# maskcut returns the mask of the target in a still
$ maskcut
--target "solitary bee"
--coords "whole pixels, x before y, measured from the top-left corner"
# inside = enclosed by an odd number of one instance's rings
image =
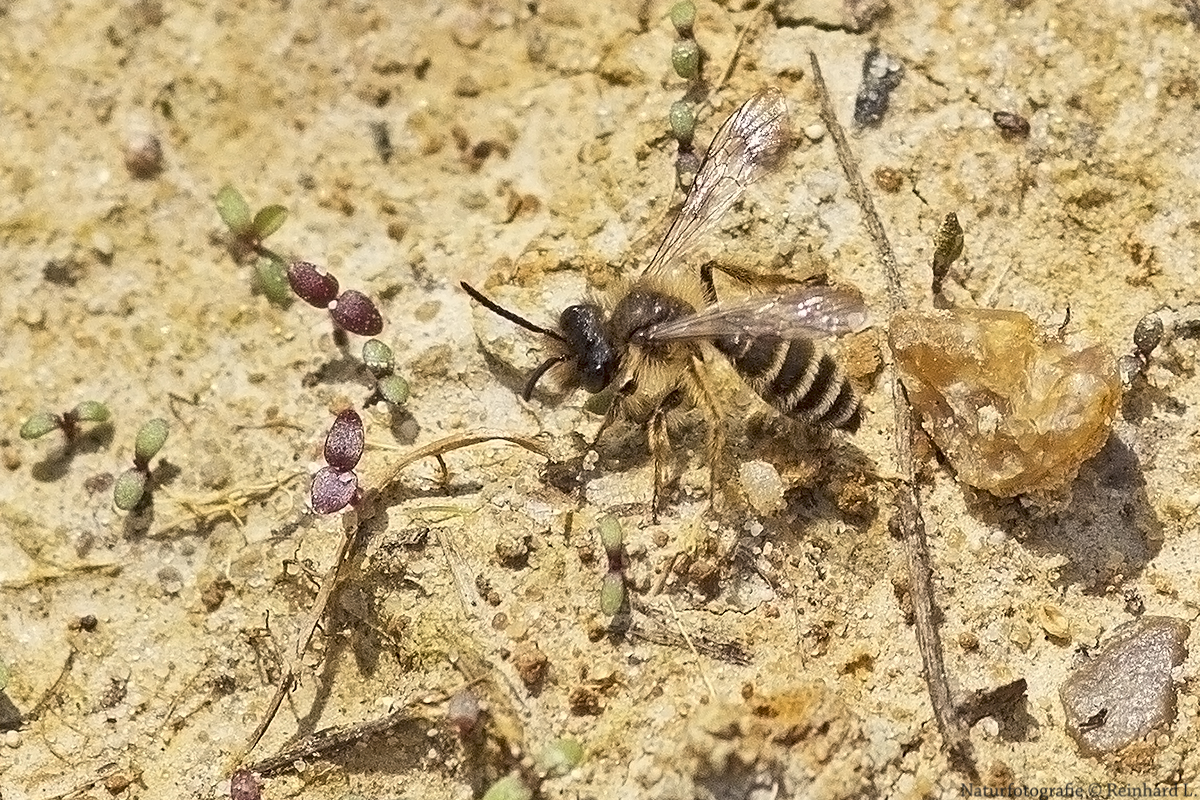
[[[688,401],[701,407],[709,421],[709,448],[714,468],[723,444],[717,408],[703,375],[704,344],[724,354],[743,379],[767,402],[788,416],[819,426],[855,432],[861,421],[860,401],[835,360],[820,350],[813,339],[859,331],[867,326],[868,314],[860,293],[847,287],[809,285],[779,294],[718,302],[711,264],[692,271],[682,263],[685,256],[752,183],[776,168],[792,142],[790,124],[782,92],[771,86],[756,93],[726,120],[714,137],[679,212],[643,274],[625,288],[609,314],[595,301],[572,305],[561,313],[556,330],[540,326],[498,305],[465,282],[461,286],[476,301],[509,321],[552,339],[558,351],[533,371],[524,385],[523,396],[528,402],[538,381],[555,365],[569,364],[574,381],[593,394],[618,386],[601,431],[618,416],[645,425],[656,474],[651,514],[656,518],[663,485],[663,464],[670,447],[665,422],[666,413]],[[747,276],[724,269],[738,279]]]

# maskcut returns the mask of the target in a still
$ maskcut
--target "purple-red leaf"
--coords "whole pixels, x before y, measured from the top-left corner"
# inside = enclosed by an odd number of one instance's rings
[[[379,334],[383,327],[382,317],[373,302],[365,295],[354,290],[347,290],[337,298],[330,310],[335,322],[346,331],[363,336],[374,336]]]
[[[328,466],[318,471],[314,476],[311,488],[311,504],[314,511],[319,514],[331,514],[341,510],[355,501],[358,490],[357,475],[351,471],[340,471]]]
[[[358,463],[363,452],[365,441],[364,428],[361,418],[357,412],[351,409],[341,412],[336,418],[328,433],[324,447],[324,456],[327,463],[337,471],[351,471]]]
[[[292,261],[287,268],[287,277],[292,289],[302,300],[318,308],[326,308],[337,298],[339,287],[337,279],[317,265],[304,261]]]

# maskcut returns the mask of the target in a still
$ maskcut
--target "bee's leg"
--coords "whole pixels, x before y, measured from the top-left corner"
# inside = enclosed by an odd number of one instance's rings
[[[717,303],[717,297],[713,275],[713,265],[707,262],[700,267],[700,277],[703,288],[705,299],[708,305],[713,305]]]
[[[590,444],[589,449],[596,449],[600,439],[606,430],[621,416],[628,398],[636,392],[637,388],[636,380],[630,379],[620,386],[614,395],[594,438]]]
[[[584,457],[577,476],[577,483],[580,500],[584,498],[585,484],[585,474],[591,470],[587,465],[587,453],[594,451],[598,453],[599,441],[606,431],[624,412],[627,398],[636,391],[636,382],[631,379],[620,386],[614,395],[602,421],[594,436],[584,451]]]
[[[662,498],[665,493],[665,463],[670,451],[670,443],[666,423],[666,411],[661,405],[652,415],[647,423],[647,431],[648,447],[653,461],[654,473],[654,482],[651,503],[651,523],[657,525],[659,521],[660,509]]]
[[[715,507],[719,482],[719,471],[722,461],[725,443],[724,438],[724,429],[716,401],[705,377],[702,356],[697,351],[689,363],[688,375],[691,383],[691,393],[706,419],[707,431],[707,453],[710,468],[709,483],[709,504],[711,510]]]
[[[654,484],[651,505],[652,524],[658,524],[660,508],[665,494],[667,479],[667,463],[672,453],[667,425],[667,414],[680,406],[684,399],[684,392],[680,389],[676,389],[664,397],[647,422],[647,438],[648,446],[654,466]]]

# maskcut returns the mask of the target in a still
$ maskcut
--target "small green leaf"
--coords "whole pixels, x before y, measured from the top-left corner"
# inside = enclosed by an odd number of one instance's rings
[[[36,439],[60,427],[60,421],[57,415],[45,411],[36,413],[26,420],[20,430],[20,437],[27,440]]]
[[[124,511],[132,510],[139,504],[144,494],[149,474],[140,469],[130,469],[119,475],[114,484],[114,502],[117,508]]]
[[[577,740],[567,738],[560,738],[549,743],[539,754],[537,758],[537,765],[550,777],[560,777],[568,773],[582,762],[584,755],[583,749]]]
[[[362,358],[364,363],[371,372],[378,377],[390,374],[394,368],[394,357],[391,348],[377,339],[372,338],[365,342],[362,349]]]
[[[165,443],[169,434],[169,425],[165,419],[155,418],[145,423],[138,432],[135,441],[135,451],[134,458],[135,464],[145,467],[148,463],[160,450]]]
[[[623,544],[623,532],[619,522],[613,517],[607,514],[600,517],[597,522],[601,543],[609,557],[620,554]]]
[[[89,400],[80,402],[73,410],[72,413],[76,420],[100,423],[107,422],[110,417],[110,410],[105,404],[98,401]]]
[[[292,290],[286,274],[286,267],[280,259],[269,257],[263,257],[256,262],[256,274],[260,288],[271,303],[280,306],[288,306],[292,299]]]
[[[389,403],[394,406],[400,406],[406,403],[410,393],[409,385],[405,379],[392,373],[378,380],[377,387],[381,396]]]
[[[215,202],[219,215],[231,231],[237,235],[243,235],[250,229],[252,221],[250,208],[245,199],[237,189],[230,185],[226,185],[219,190]]]
[[[673,5],[669,12],[670,19],[678,34],[682,37],[691,37],[696,17],[696,8],[694,3],[689,0],[682,0]]]
[[[673,45],[671,53],[671,59],[674,70],[681,78],[692,80],[698,77],[700,62],[700,49],[694,40],[682,40]]]
[[[534,794],[519,775],[511,774],[496,781],[483,796],[483,800],[532,800]]]
[[[257,238],[261,241],[275,232],[283,225],[287,218],[289,212],[284,206],[275,204],[267,206],[258,211],[253,220],[252,226]]]
[[[695,118],[693,109],[690,103],[681,100],[671,104],[669,115],[669,121],[673,136],[682,144],[689,144],[693,139],[695,124]]]
[[[615,616],[620,610],[624,604],[626,591],[624,577],[622,573],[615,571],[611,571],[605,574],[602,584],[600,598],[601,613],[607,616]]]

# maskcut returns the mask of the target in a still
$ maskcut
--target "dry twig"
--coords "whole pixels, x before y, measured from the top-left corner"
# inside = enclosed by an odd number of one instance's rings
[[[911,409],[901,383],[893,373],[892,386],[896,451],[901,481],[896,500],[897,506],[892,524],[898,531],[906,552],[917,639],[934,714],[944,739],[952,764],[976,781],[978,774],[967,725],[958,712],[952,699],[934,607],[931,560],[929,555],[919,493],[916,488],[912,443],[915,432]],[[843,129],[838,121],[816,55],[809,52],[814,81],[821,101],[821,116],[835,143],[837,154],[885,271],[891,314],[906,306],[896,259]]]
[[[187,525],[207,524],[226,517],[231,519],[240,527],[243,523],[240,512],[251,503],[265,500],[307,472],[302,470],[287,473],[268,483],[234,488],[199,496],[176,496],[166,491],[167,496],[186,512],[183,516],[167,523],[152,533],[152,537],[159,537]]]

